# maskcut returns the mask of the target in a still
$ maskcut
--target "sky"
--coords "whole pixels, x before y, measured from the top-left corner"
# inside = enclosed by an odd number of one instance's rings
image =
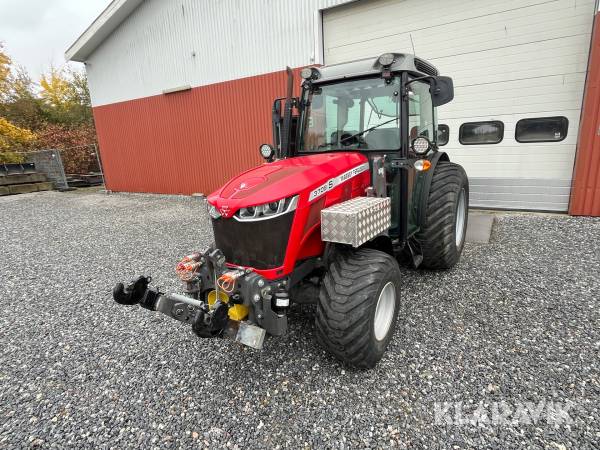
[[[14,63],[24,66],[28,71],[34,81],[38,81],[42,73],[46,71],[52,65],[59,68],[65,64],[64,52],[108,5],[111,0],[0,0],[0,42],[4,42],[4,50],[12,59]],[[77,63],[76,67],[83,66]]]

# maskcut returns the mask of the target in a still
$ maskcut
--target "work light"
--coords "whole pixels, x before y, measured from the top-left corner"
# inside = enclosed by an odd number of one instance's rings
[[[412,148],[415,153],[419,155],[423,155],[427,153],[430,149],[431,145],[430,141],[425,137],[423,136],[419,136],[412,141]]]
[[[312,79],[318,79],[319,77],[319,71],[312,67],[306,67],[301,70],[300,74],[302,78],[307,80]]]
[[[274,151],[270,144],[262,144],[259,149],[262,157],[266,160],[268,161],[272,160],[272,159],[274,155]]]
[[[393,53],[385,53],[378,58],[379,63],[383,66],[388,66],[390,65],[394,62],[395,56]]]
[[[312,69],[310,68],[303,68],[300,73],[301,77],[305,79],[310,79],[312,76]]]

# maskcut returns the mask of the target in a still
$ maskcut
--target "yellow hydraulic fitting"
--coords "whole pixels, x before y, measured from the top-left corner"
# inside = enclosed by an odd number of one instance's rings
[[[242,304],[234,304],[229,308],[228,313],[229,319],[237,321],[244,320],[248,316],[249,310],[247,306]],[[214,290],[208,294],[208,305],[211,310],[216,302],[217,292]],[[223,290],[218,292],[220,303],[229,303],[229,297]]]
[[[213,290],[208,294],[208,305],[211,310],[216,302],[217,295],[217,291]],[[220,290],[218,293],[219,299],[222,303],[228,303],[229,301],[229,296],[224,292]]]
[[[240,304],[235,304],[229,308],[228,313],[229,319],[236,321],[240,321],[245,319],[248,315],[248,308],[246,305]]]

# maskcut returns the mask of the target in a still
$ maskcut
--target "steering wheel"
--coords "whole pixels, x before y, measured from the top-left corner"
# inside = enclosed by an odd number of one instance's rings
[[[340,142],[342,142],[342,145],[345,146],[357,145],[363,149],[367,149],[368,145],[362,136],[353,136],[353,134],[344,131],[340,137]]]

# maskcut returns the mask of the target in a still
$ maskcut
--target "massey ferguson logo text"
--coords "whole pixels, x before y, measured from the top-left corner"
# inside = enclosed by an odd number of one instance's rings
[[[369,169],[369,163],[364,163],[340,175],[329,180],[325,183],[312,191],[309,197],[309,202],[324,194],[344,182],[365,171]]]

